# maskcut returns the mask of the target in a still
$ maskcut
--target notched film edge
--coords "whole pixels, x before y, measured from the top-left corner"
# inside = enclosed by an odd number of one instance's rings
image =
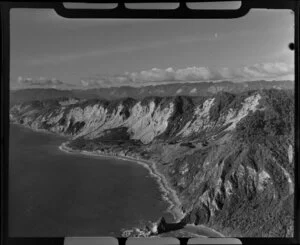
[[[7,183],[7,242],[28,242],[34,237],[40,238],[70,237],[59,241],[68,244],[95,244],[91,237],[104,237],[102,243],[139,244],[142,238],[150,238],[153,244],[198,244],[209,237],[211,242],[245,243],[251,243],[254,238],[271,243],[292,242],[298,239],[296,206],[298,179],[297,161],[295,115],[298,60],[294,53],[298,51],[296,40],[298,34],[295,25],[298,14],[296,1],[286,1],[252,3],[244,1],[235,9],[227,9],[232,2],[223,1],[224,10],[209,10],[215,8],[216,2],[205,2],[207,9],[192,9],[193,3],[180,3],[176,9],[135,9],[120,3],[111,9],[84,9],[68,8],[62,3],[3,3],[3,16],[9,17],[9,27],[6,32],[9,41],[6,53],[8,58],[3,65],[8,93],[6,108],[7,122],[1,120],[9,143],[5,149],[7,165],[3,165]],[[241,240],[225,240],[237,237]]]

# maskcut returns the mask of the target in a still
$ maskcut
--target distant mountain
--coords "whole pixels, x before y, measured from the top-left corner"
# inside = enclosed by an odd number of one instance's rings
[[[217,230],[227,236],[258,237],[293,237],[294,204],[294,96],[293,91],[279,88],[266,90],[261,86],[285,86],[291,89],[291,82],[260,82],[241,84],[234,86],[229,82],[223,84],[171,85],[147,88],[153,91],[161,88],[168,89],[165,94],[181,89],[186,92],[195,88],[207,96],[166,96],[162,97],[152,96],[141,99],[125,98],[116,100],[90,99],[79,100],[73,99],[58,99],[26,102],[12,106],[10,113],[11,120],[36,130],[42,130],[72,137],[66,146],[79,151],[101,152],[106,154],[131,157],[156,162],[156,169],[166,177],[169,184],[176,192],[182,204],[181,208],[184,213],[182,224],[204,224]],[[245,91],[238,93],[239,89],[243,90],[259,86],[258,90]],[[236,93],[220,92],[214,93],[218,90],[231,90]],[[201,86],[208,88],[200,90]],[[214,92],[207,93],[208,89]],[[120,88],[118,92],[125,91]]]
[[[158,96],[162,97],[169,96],[205,96],[214,94],[223,91],[223,92],[238,93],[245,91],[263,89],[294,89],[294,81],[255,81],[239,83],[235,83],[227,81],[215,83],[211,82],[207,83],[206,82],[192,83],[180,83],[151,86],[139,87],[137,88],[128,86],[107,88],[82,90],[67,90],[45,89],[28,89],[11,91],[10,96],[10,100],[11,104],[21,103],[25,101],[47,99],[52,99],[62,97],[74,97],[82,99],[88,99],[99,98],[108,100],[112,100],[129,97],[139,99],[150,96]]]

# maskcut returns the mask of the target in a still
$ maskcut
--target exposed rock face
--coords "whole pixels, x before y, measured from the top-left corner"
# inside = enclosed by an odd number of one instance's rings
[[[289,145],[288,152],[289,162],[292,163],[293,161],[293,157],[294,153],[293,146],[291,145]]]
[[[98,101],[91,104],[85,104],[85,102],[71,103],[67,105],[62,103],[46,105],[41,104],[21,105],[14,106],[11,110],[11,119],[15,118],[24,124],[37,129],[46,129],[50,131],[78,137],[81,136],[92,139],[100,136],[102,132],[108,129],[123,127],[127,127],[132,139],[139,140],[144,143],[149,143],[157,136],[164,132],[168,125],[168,120],[174,109],[173,103],[171,102],[163,106],[158,102],[157,105],[153,100],[148,104],[142,106],[140,101],[136,102],[133,106],[126,106],[126,101],[121,101],[116,107],[112,108],[102,101]],[[16,117],[19,112],[20,114]],[[34,108],[36,106],[39,108]]]
[[[101,152],[155,161],[158,169],[167,179],[170,184],[176,191],[186,212],[183,223],[206,224],[229,236],[271,236],[275,237],[292,236],[293,218],[294,179],[293,136],[294,97],[292,91],[278,90],[262,90],[242,93],[237,95],[223,93],[205,97],[168,97],[164,98],[152,97],[141,100],[129,99],[108,102],[103,100],[69,100],[62,103],[59,99],[47,101],[35,101],[16,105],[11,108],[10,119],[14,121],[38,130],[45,130],[73,137],[69,146],[77,149]],[[162,221],[156,229],[165,229],[166,224]]]
[[[259,100],[261,99],[261,95],[259,94],[255,94],[255,95],[247,97],[243,103],[242,102],[242,107],[237,113],[233,111],[235,110],[230,110],[227,115],[226,118],[225,124],[227,124],[231,123],[231,126],[226,129],[228,130],[233,130],[236,126],[239,121],[240,121],[250,113],[248,112],[255,112],[257,109],[258,104],[259,106]]]

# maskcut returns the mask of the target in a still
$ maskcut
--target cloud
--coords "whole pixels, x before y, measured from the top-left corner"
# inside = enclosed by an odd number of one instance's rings
[[[62,88],[73,87],[76,85],[66,83],[58,79],[54,78],[47,78],[43,77],[35,78],[25,78],[21,76],[20,75],[17,79],[17,83],[19,86],[17,87],[24,88]]]
[[[256,64],[249,66],[247,66],[230,71],[226,71],[230,78],[235,78],[233,77],[244,79],[251,79],[249,80],[258,79],[264,79],[268,80],[273,79],[281,79],[286,76],[293,76],[294,72],[294,66],[291,64],[289,64],[281,62],[276,62],[274,63],[266,63]]]
[[[126,85],[137,86],[153,85],[179,82],[206,82],[228,80],[238,82],[256,80],[262,79],[267,80],[279,80],[286,79],[286,76],[293,80],[294,66],[292,65],[281,62],[275,62],[273,63],[263,63],[235,68],[229,68],[225,67],[216,69],[205,67],[189,67],[175,70],[174,68],[170,67],[166,69],[154,68],[137,72],[125,72],[124,74],[111,76],[97,76],[84,79],[81,82],[84,87],[101,87],[122,86]]]
[[[205,67],[190,67],[179,69],[175,69],[171,67],[165,69],[157,68],[153,68],[149,70],[144,70],[137,72],[127,72],[118,75],[104,76],[99,75],[80,79],[81,85],[76,85],[67,83],[55,78],[44,78],[46,77],[31,78],[19,76],[17,80],[18,88],[55,88],[62,89],[85,88],[101,88],[110,87],[131,86],[138,87],[150,85],[156,85],[172,83],[201,82],[213,82],[227,80],[238,82],[258,80],[294,80],[294,66],[283,62],[274,62],[272,63],[263,63],[235,68],[229,68],[225,67],[217,69]],[[182,91],[178,91],[179,94]],[[195,91],[191,91],[192,94]]]

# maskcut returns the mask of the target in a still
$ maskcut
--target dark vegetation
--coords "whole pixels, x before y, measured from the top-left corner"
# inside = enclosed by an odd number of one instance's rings
[[[72,97],[74,96],[72,92],[70,91],[65,91],[53,89],[22,89],[24,90],[19,90],[11,91],[10,94],[10,103],[11,107],[13,105],[31,101],[36,100],[38,101],[48,99],[55,99],[65,97]]]
[[[143,106],[147,105],[146,106],[151,102],[153,101],[156,105],[160,103],[161,102],[163,98],[156,96],[148,96],[144,98],[141,100],[141,105]]]
[[[238,123],[236,129],[232,131],[225,131],[228,125],[218,126],[217,122],[221,114],[227,113],[229,109],[239,110],[245,98],[258,92],[258,91],[248,91],[237,94],[222,92],[215,95],[215,102],[209,113],[214,126],[210,129],[201,131],[185,138],[176,135],[191,120],[196,106],[202,104],[204,100],[211,96],[190,98],[185,96],[167,97],[148,97],[142,100],[142,104],[148,105],[150,101],[155,101],[157,106],[164,108],[171,100],[174,104],[174,111],[169,120],[167,130],[156,138],[151,144],[143,145],[140,141],[131,139],[127,127],[120,127],[106,130],[92,139],[83,136],[70,141],[69,146],[74,149],[92,151],[99,150],[104,153],[134,156],[157,161],[159,170],[166,175],[167,179],[179,195],[187,214],[180,224],[191,223],[208,225],[229,236],[291,236],[293,225],[293,196],[283,169],[287,171],[293,182],[295,181],[294,170],[294,163],[289,163],[287,150],[290,145],[294,146],[294,96],[293,91],[271,89],[259,91],[262,97],[260,101],[259,110],[250,113]],[[97,104],[102,104],[109,111],[114,111],[121,103],[125,106],[120,113],[126,119],[130,114],[130,110],[137,101],[134,99],[129,98],[113,101],[97,99],[82,101],[74,105],[69,105],[65,111],[65,115],[59,120],[59,125],[69,125],[66,134],[75,135],[85,126],[84,122],[75,122],[72,118],[68,123],[66,115],[73,108],[78,107],[83,108]],[[36,115],[46,115],[51,112],[55,116],[60,104],[53,100],[27,102],[22,105],[29,112],[33,109],[40,111]],[[262,184],[264,190],[258,190],[258,175],[262,169],[270,175],[271,181]],[[168,225],[163,219],[161,225],[161,231],[165,231],[180,228],[177,224]],[[231,194],[227,194],[225,184],[229,180],[232,187]],[[45,129],[49,129],[51,125],[45,122],[40,126]],[[200,201],[204,194],[207,202]],[[220,143],[223,138],[228,138],[226,142]],[[244,173],[239,173],[242,168]]]
[[[130,140],[130,136],[128,132],[126,131],[129,130],[125,127],[121,127],[117,128],[105,130],[99,138],[96,139],[103,142],[106,141],[126,141]]]
[[[265,143],[271,138],[269,137],[289,136],[293,134],[294,122],[294,98],[293,94],[288,91],[269,90],[263,92],[267,95],[265,101],[267,109],[263,110],[252,113],[242,120],[237,126],[237,136],[241,141],[250,143],[254,141],[258,143]]]
[[[174,106],[175,106],[173,115],[170,118],[168,126],[166,130],[159,138],[170,140],[177,134],[192,117],[193,116],[194,106],[195,106],[193,101],[192,98],[180,96],[178,96],[173,98]]]
[[[124,150],[125,152],[135,148],[135,147],[139,147],[143,144],[138,140],[136,140],[130,139],[130,136],[127,131],[127,128],[123,127],[118,128],[110,129],[104,131],[101,136],[91,139],[87,139],[84,137],[79,137],[71,141],[69,144],[70,147],[79,150],[88,150],[93,151],[97,150],[113,152],[113,149],[118,150]]]
[[[214,121],[216,121],[220,118],[219,117],[223,111],[227,111],[229,106],[235,98],[236,96],[232,94],[228,93],[220,93],[219,96],[217,96],[212,107],[209,112],[210,119]]]
[[[71,119],[70,122],[69,126],[66,131],[67,134],[74,135],[78,132],[79,132],[79,130],[83,128],[85,124],[85,122],[76,122],[75,124],[73,119]]]
[[[195,148],[195,144],[194,146],[191,142],[186,142],[188,143],[181,143],[180,146],[185,146],[191,148]]]
[[[112,101],[111,100],[107,106],[108,112],[111,113],[114,111],[112,110],[116,110],[119,105],[122,104],[124,105],[124,107],[122,111],[121,110],[121,114],[124,114],[127,118],[129,115],[128,113],[131,108],[135,105],[137,101],[134,99],[130,98],[126,98],[124,99],[119,99]]]

